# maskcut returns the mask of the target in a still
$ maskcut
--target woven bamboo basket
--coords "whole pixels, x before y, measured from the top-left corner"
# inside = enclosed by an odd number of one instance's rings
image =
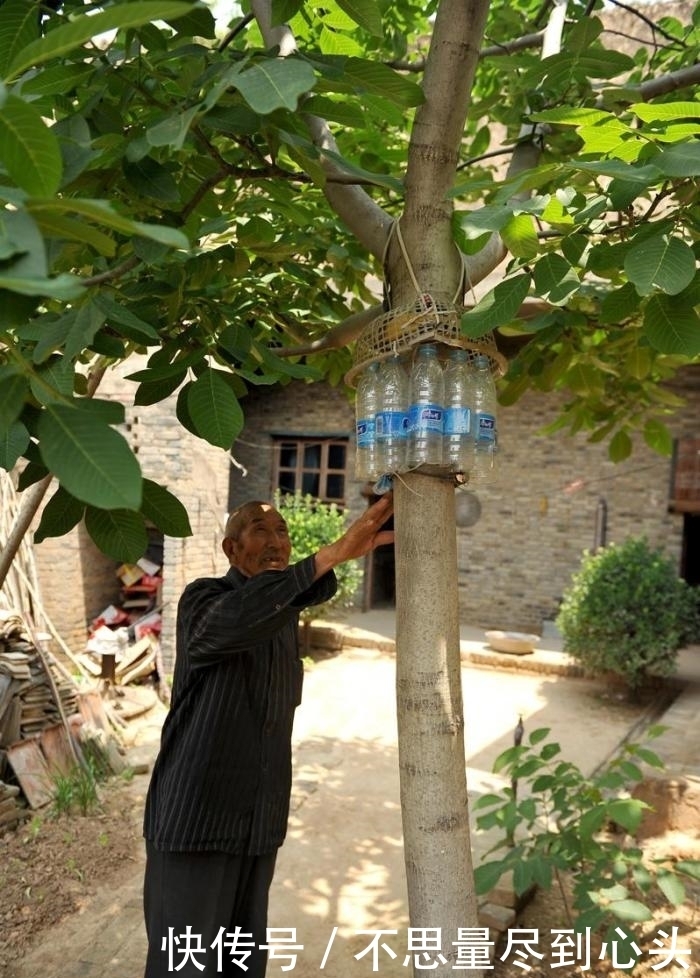
[[[467,350],[470,359],[476,360],[478,356],[487,356],[494,376],[503,376],[508,362],[498,350],[492,332],[476,340],[465,337],[460,330],[460,321],[464,308],[457,307],[447,298],[422,293],[413,305],[393,309],[374,320],[364,329],[357,339],[353,365],[346,375],[347,384],[354,387],[359,376],[370,363],[383,361],[396,353],[407,361],[412,360],[416,349],[420,344],[431,342],[442,345],[441,355],[444,360],[448,352],[443,347],[457,347]]]

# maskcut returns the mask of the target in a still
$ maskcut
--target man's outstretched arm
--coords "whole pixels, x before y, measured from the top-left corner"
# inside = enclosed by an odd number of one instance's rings
[[[393,542],[394,532],[380,529],[393,513],[393,497],[391,493],[387,493],[371,506],[356,520],[352,523],[341,537],[332,544],[321,547],[315,555],[316,579],[340,564],[346,561],[364,556],[376,547]]]

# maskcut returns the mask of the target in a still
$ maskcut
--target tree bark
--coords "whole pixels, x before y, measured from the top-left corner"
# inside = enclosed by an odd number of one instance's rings
[[[466,779],[459,632],[455,506],[453,481],[416,472],[394,479],[396,544],[397,626],[397,674],[396,678],[401,801],[410,922],[413,928],[440,928],[442,954],[446,960],[430,973],[441,978],[452,975],[456,954],[452,944],[460,928],[477,926],[477,905],[473,881]]]

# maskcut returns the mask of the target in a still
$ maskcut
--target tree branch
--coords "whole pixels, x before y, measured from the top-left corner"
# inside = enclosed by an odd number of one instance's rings
[[[306,118],[314,143],[321,152],[321,164],[328,179],[324,189],[325,196],[334,211],[365,248],[377,258],[381,258],[389,230],[393,222],[392,218],[363,190],[356,183],[349,185],[343,182],[347,175],[338,164],[325,154],[324,150],[338,152],[336,143],[325,120],[307,114]],[[287,25],[272,26],[270,0],[251,0],[251,7],[260,28],[265,44],[272,48],[278,48],[280,57],[288,56],[296,51],[296,42],[293,34]]]
[[[383,313],[383,306],[379,303],[346,318],[340,323],[330,329],[320,338],[310,343],[287,347],[275,347],[275,354],[279,357],[288,358],[288,357],[312,354],[349,345],[356,339],[364,328]]]
[[[635,89],[626,89],[626,94],[631,92],[634,97],[629,97],[628,104],[630,104],[638,98],[643,101],[650,101],[655,98],[700,83],[700,61],[688,67],[669,73],[639,84]]]
[[[415,283],[429,282],[431,291],[444,295],[454,295],[462,278],[462,258],[452,241],[451,219],[454,204],[448,194],[453,184],[489,5],[488,0],[442,0],[438,7],[425,67],[423,82],[424,101],[417,109],[410,137],[406,178],[404,241],[411,265],[410,270],[393,241],[388,256],[392,282],[392,306],[404,304],[415,298]]]

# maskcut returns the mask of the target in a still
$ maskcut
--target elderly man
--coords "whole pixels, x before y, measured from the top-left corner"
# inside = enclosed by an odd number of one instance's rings
[[[149,945],[144,978],[217,974],[262,978],[266,968],[267,905],[277,851],[286,834],[291,786],[291,738],[294,713],[301,697],[303,668],[296,643],[299,611],[329,599],[338,587],[332,568],[393,540],[393,533],[380,529],[392,513],[392,494],[385,495],[354,522],[338,540],[290,566],[291,544],[285,520],[268,502],[246,502],[229,517],[222,546],[231,567],[223,577],[199,579],[186,586],[178,607],[175,667],[171,701],[147,797],[144,824],[147,858],[144,885],[144,912]]]

